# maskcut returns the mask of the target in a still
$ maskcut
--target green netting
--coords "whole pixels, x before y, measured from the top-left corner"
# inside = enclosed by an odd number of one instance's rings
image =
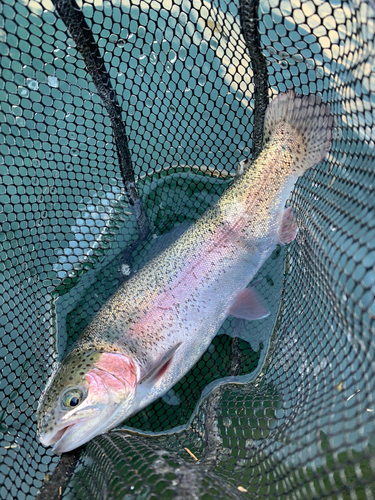
[[[296,499],[375,499],[375,299],[375,169],[374,165],[375,55],[375,5],[371,2],[261,0],[254,19],[260,33],[260,48],[266,60],[268,89],[255,88],[252,62],[241,25],[245,5],[232,0],[82,1],[79,6],[103,57],[122,112],[138,189],[151,229],[142,242],[120,168],[110,119],[74,40],[50,1],[4,0],[0,5],[0,246],[0,371],[0,499],[31,499],[35,497],[73,499],[219,499],[223,498]],[[239,161],[252,155],[254,135],[255,90],[272,96],[291,88],[303,94],[321,94],[335,116],[334,143],[326,161],[309,170],[297,183],[291,199],[300,226],[296,239],[289,247],[278,248],[254,278],[272,313],[266,320],[252,322],[228,318],[204,356],[170,392],[113,431],[60,458],[41,445],[36,439],[36,411],[38,400],[56,360],[60,360],[96,312],[132,269],[138,269],[157,249],[159,237],[179,225],[194,221],[221,195],[233,179]]]

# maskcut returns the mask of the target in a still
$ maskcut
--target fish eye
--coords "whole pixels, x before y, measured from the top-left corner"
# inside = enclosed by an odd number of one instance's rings
[[[83,396],[82,392],[78,389],[69,389],[68,391],[63,394],[62,399],[63,406],[67,408],[73,408],[77,406],[82,402]]]

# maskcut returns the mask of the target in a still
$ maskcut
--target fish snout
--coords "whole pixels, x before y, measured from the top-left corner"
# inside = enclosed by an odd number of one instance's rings
[[[47,413],[41,417],[39,417],[37,425],[38,435],[43,434],[45,434],[52,425],[55,420],[53,415],[51,413]]]

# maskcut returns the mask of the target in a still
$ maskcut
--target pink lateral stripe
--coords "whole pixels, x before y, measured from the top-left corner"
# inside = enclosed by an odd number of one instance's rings
[[[155,325],[161,325],[173,320],[172,316],[174,315],[173,307],[176,301],[183,301],[186,294],[190,294],[192,289],[197,286],[207,276],[207,272],[214,272],[216,266],[221,266],[220,261],[225,255],[229,254],[234,250],[238,251],[243,243],[238,240],[238,226],[245,224],[240,216],[238,220],[234,224],[235,230],[231,228],[220,229],[214,236],[206,241],[200,250],[198,255],[194,255],[186,261],[183,267],[173,281],[168,286],[168,291],[156,297],[151,305],[150,310],[138,319],[137,323],[132,325],[131,329],[128,330],[128,334],[138,337],[144,336],[146,332],[152,331]]]

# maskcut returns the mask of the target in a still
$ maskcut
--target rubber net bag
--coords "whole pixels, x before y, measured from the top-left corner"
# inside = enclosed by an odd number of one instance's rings
[[[92,38],[84,56],[55,5],[70,1],[3,0],[0,5],[0,308],[0,499],[122,499],[375,499],[375,300],[375,246],[374,119],[375,101],[374,2],[277,0],[246,3],[232,0],[84,0],[76,4]],[[116,429],[63,456],[56,456],[36,440],[36,411],[39,397],[54,367],[108,297],[159,248],[161,236],[196,219],[231,185],[239,161],[256,156],[256,137],[261,140],[262,108],[259,97],[269,100],[290,88],[302,94],[320,94],[329,105],[335,120],[332,148],[327,159],[300,178],[289,201],[296,213],[299,229],[296,240],[289,246],[277,248],[254,279],[272,314],[266,319],[253,322],[228,318],[204,355],[172,390]],[[131,158],[125,175],[118,158],[113,125],[88,63],[89,54],[99,55],[120,110]]]

